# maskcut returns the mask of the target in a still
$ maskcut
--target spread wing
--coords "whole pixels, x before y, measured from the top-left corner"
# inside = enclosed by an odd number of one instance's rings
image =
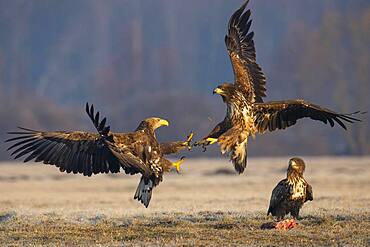
[[[124,151],[124,158],[115,156],[110,150],[104,140],[102,140],[99,134],[83,132],[66,132],[62,131],[48,132],[44,132],[20,128],[23,131],[8,133],[16,136],[5,141],[15,143],[7,149],[14,151],[10,154],[16,159],[25,156],[24,163],[34,159],[37,162],[41,162],[59,167],[60,171],[70,173],[79,173],[88,176],[100,173],[118,173],[121,167],[128,173],[133,174],[144,171],[140,168],[140,164],[132,157],[133,155],[128,151]]]
[[[266,96],[265,94],[266,88],[265,89],[266,79],[261,68],[256,62],[256,53],[253,39],[254,33],[249,31],[252,21],[250,18],[251,12],[250,10],[244,11],[249,0],[247,0],[230,18],[228,26],[228,33],[225,37],[225,41],[233,68],[235,79],[235,84],[239,86],[247,95],[252,95],[254,102],[263,102],[262,98]]]
[[[86,110],[98,132],[97,134],[77,131],[73,132],[57,131],[46,132],[22,128],[19,131],[7,133],[15,136],[5,141],[13,144],[7,149],[12,151],[11,155],[16,159],[25,156],[24,163],[33,159],[37,162],[41,162],[59,167],[60,171],[70,173],[80,173],[86,176],[91,176],[92,174],[105,173],[118,173],[121,166],[128,174],[143,173],[147,172],[140,159],[136,158],[127,147],[115,142],[109,127],[105,125],[106,119],[99,121],[99,111],[94,116],[94,108],[86,105]],[[120,150],[120,156],[114,155],[109,147],[113,146]]]
[[[255,125],[260,133],[267,131],[265,130],[273,131],[277,129],[284,129],[293,125],[296,124],[297,120],[303,118],[309,118],[320,121],[326,124],[329,123],[333,127],[335,123],[339,124],[342,128],[346,129],[345,122],[352,123],[360,120],[351,116],[360,112],[356,112],[351,114],[341,114],[311,103],[301,100],[288,100],[286,101],[277,101],[265,103],[257,103],[253,104],[253,113],[255,117]]]
[[[283,202],[289,198],[290,194],[290,190],[286,180],[285,178],[284,180],[280,181],[277,186],[273,189],[270,201],[270,203],[267,215],[271,212],[276,211],[274,210],[278,207],[280,207],[284,204],[281,203]]]

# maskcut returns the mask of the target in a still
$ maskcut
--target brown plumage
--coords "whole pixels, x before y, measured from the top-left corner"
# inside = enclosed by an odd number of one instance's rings
[[[225,41],[233,68],[235,78],[233,83],[225,83],[217,87],[213,92],[220,95],[227,106],[227,110],[226,117],[206,136],[195,144],[203,147],[218,142],[222,153],[230,156],[235,168],[239,173],[243,172],[247,164],[247,149],[248,137],[274,130],[283,129],[296,124],[297,120],[303,118],[309,118],[320,121],[326,124],[328,123],[333,127],[335,123],[346,129],[345,122],[352,123],[360,120],[351,116],[357,112],[350,114],[341,114],[303,100],[293,100],[277,101],[264,103],[262,98],[266,96],[266,79],[260,67],[256,61],[256,55],[253,38],[254,33],[249,30],[252,22],[250,19],[251,11],[245,9],[249,1],[246,1],[231,17],[228,26],[228,33],[225,38]]]
[[[134,175],[138,173],[142,174],[141,180],[134,197],[144,204],[147,207],[150,201],[153,188],[163,180],[163,173],[169,171],[174,164],[178,168],[179,164],[170,162],[163,155],[177,152],[189,146],[190,138],[186,141],[178,142],[171,142],[161,145],[157,140],[155,134],[155,130],[162,126],[168,126],[168,121],[158,118],[148,118],[142,121],[134,132],[126,133],[115,133],[110,131],[110,127],[106,125],[106,118],[99,120],[99,111],[94,115],[94,107],[86,104],[86,111],[97,129],[98,133],[92,133],[77,131],[70,132],[62,131],[39,131],[23,128],[18,128],[22,131],[12,132],[8,133],[16,136],[5,141],[14,143],[8,148],[15,159],[25,156],[24,163],[33,160],[58,167],[61,172],[80,174],[87,176],[94,174],[105,173],[116,173],[120,172],[122,167],[126,174]]]
[[[188,136],[186,141],[182,141],[170,142],[160,143],[160,148],[163,154],[165,155],[170,154],[177,153],[185,148],[191,149],[191,146],[189,145],[193,137],[193,133],[189,133],[191,134]]]
[[[305,169],[305,165],[304,161],[300,158],[292,158],[289,162],[287,173],[287,178],[280,181],[274,189],[273,189],[267,214],[268,216],[271,212],[271,215],[277,217],[278,220],[282,220],[289,212],[296,220],[299,216],[299,212],[301,208],[306,201],[313,201],[313,193],[311,185],[309,185],[303,176]]]

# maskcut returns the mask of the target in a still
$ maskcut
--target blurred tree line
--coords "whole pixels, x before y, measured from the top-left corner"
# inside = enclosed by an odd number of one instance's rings
[[[114,131],[131,131],[144,117],[159,116],[169,119],[171,123],[170,127],[159,130],[158,139],[165,140],[184,138],[191,130],[196,132],[195,138],[199,138],[224,117],[225,107],[220,98],[212,95],[212,89],[220,83],[233,80],[232,71],[223,41],[229,16],[243,1],[233,0],[176,1],[172,0],[102,1],[11,0],[0,1],[0,141],[6,138],[5,132],[20,126],[36,129],[55,130],[93,130],[84,110],[85,101],[92,103],[107,117]],[[302,98],[341,112],[349,113],[358,110],[370,110],[370,2],[366,0],[347,1],[343,0],[309,1],[282,0],[278,1],[259,0],[250,2],[258,61],[267,77],[268,100]],[[288,130],[257,137],[249,146],[251,155],[315,155],[338,154],[370,154],[370,138],[369,115],[360,116],[365,122],[350,126],[347,132],[308,120],[301,122]],[[8,159],[9,155],[5,151],[7,145],[1,143],[0,148],[0,159]],[[207,155],[213,155],[218,152],[216,148],[211,148]]]

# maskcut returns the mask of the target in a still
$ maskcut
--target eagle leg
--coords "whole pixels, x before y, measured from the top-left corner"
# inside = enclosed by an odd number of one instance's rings
[[[194,143],[193,146],[201,146],[203,148],[203,152],[207,151],[206,150],[206,146],[211,145],[217,142],[218,140],[217,138],[213,138],[209,137],[204,139],[203,139]]]

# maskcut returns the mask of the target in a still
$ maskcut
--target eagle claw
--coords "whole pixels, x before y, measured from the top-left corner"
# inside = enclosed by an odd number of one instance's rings
[[[193,144],[191,144],[192,139],[193,139],[194,134],[192,131],[187,137],[187,141],[186,139],[185,144],[190,152],[191,149],[192,151]]]
[[[183,156],[180,158],[181,159],[177,161],[171,164],[173,165],[171,166],[175,167],[177,173],[180,173],[180,165],[184,162],[185,156]]]
[[[207,150],[206,145],[207,147],[210,143],[211,142],[206,139],[204,139],[199,141],[198,141],[193,144],[193,146],[201,146],[203,150],[201,151],[204,152]]]

